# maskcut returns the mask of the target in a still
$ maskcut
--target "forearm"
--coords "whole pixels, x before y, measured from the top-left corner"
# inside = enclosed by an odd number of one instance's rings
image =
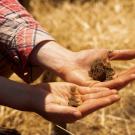
[[[72,66],[71,59],[73,62],[74,57],[74,53],[71,51],[61,46],[57,43],[54,41],[47,41],[49,42],[44,42],[41,44],[35,47],[31,55],[30,60],[33,65],[38,65],[44,68],[47,68],[57,73],[57,74],[61,74],[61,73],[65,71],[63,70],[67,70],[69,66]],[[71,65],[67,65],[67,63],[71,63]],[[66,69],[65,68],[66,66]]]
[[[32,88],[33,87],[27,84],[18,83],[7,79],[2,77],[0,77],[0,105],[2,105],[14,108],[20,110],[26,111],[30,111],[32,109],[31,106]]]

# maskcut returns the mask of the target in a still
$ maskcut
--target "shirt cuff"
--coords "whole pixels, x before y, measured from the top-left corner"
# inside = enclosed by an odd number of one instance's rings
[[[35,47],[39,44],[44,41],[49,41],[47,40],[54,41],[54,38],[45,31],[42,30],[39,25],[39,27],[32,29],[34,28],[26,27],[20,28],[17,32],[15,37],[13,38],[12,43],[12,47],[15,46],[15,49],[12,49],[8,52],[10,53],[9,55],[13,61],[13,65],[12,68],[17,74],[17,75],[21,77],[24,81],[29,83],[33,81],[32,74],[32,70],[33,66],[30,64],[28,59],[34,47]]]

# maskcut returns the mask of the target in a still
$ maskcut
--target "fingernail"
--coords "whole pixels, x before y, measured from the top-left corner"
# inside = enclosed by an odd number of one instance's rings
[[[114,97],[116,100],[120,99],[120,96],[118,95],[114,95]]]
[[[114,94],[118,93],[118,91],[116,90],[112,90],[113,95]]]
[[[81,112],[77,111],[76,110],[73,114],[77,117],[81,117]]]
[[[134,78],[135,78],[135,74],[130,75]]]

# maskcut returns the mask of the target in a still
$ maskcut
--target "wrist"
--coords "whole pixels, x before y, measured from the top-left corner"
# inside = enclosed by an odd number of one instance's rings
[[[31,86],[30,97],[30,101],[31,111],[35,112],[39,114],[44,110],[44,101],[46,94],[45,95],[45,90],[40,87],[40,85],[33,85]]]
[[[26,84],[13,81],[7,79],[3,77],[0,77],[0,104],[6,106],[20,110],[25,111],[30,111],[31,109],[31,94],[32,89],[30,85]]]
[[[75,56],[74,52],[71,51],[61,46],[55,42],[53,41],[50,41],[43,43],[37,46],[32,53],[32,54],[30,58],[31,63],[35,65],[37,65],[44,68],[47,68],[53,71],[57,74],[60,75],[64,74],[64,73],[68,68],[69,67],[72,65],[75,58]]]

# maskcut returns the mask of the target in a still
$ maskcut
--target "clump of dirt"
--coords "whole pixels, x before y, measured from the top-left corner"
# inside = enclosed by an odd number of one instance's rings
[[[70,96],[68,104],[70,106],[77,107],[81,105],[82,104],[82,100],[79,92],[76,88],[72,88],[70,94],[71,94],[71,98]]]
[[[92,77],[93,80],[97,80],[102,82],[106,81],[114,79],[113,78],[113,76],[115,73],[114,69],[112,68],[110,62],[103,59],[96,59],[91,65],[89,73],[89,76]]]

